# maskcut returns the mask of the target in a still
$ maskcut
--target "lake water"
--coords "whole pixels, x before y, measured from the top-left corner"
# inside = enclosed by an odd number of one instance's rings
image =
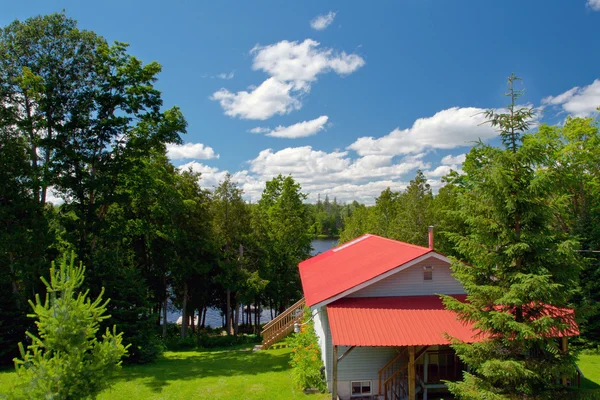
[[[326,251],[336,246],[338,242],[338,239],[316,239],[311,242],[313,248],[311,255],[313,256]],[[211,308],[207,310],[206,324],[211,327],[217,327],[222,325],[222,318],[220,310]],[[167,318],[168,322],[176,322],[177,318],[181,316],[181,310],[174,310],[167,313]],[[262,310],[261,315],[261,322],[263,323],[271,320],[270,310]]]

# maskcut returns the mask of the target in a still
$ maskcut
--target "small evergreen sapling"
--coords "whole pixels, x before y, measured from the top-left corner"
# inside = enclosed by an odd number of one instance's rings
[[[27,316],[37,319],[38,336],[27,332],[31,342],[26,351],[19,343],[21,359],[14,358],[15,366],[18,376],[17,391],[12,394],[16,398],[93,399],[103,390],[110,386],[110,378],[117,372],[121,365],[121,359],[128,351],[122,343],[122,333],[117,334],[115,326],[111,331],[107,328],[100,341],[97,336],[100,323],[111,316],[105,314],[109,300],[103,301],[101,293],[94,302],[88,296],[88,291],[83,293],[78,290],[84,282],[85,267],[81,264],[75,267],[73,254],[69,263],[64,256],[57,270],[53,261],[50,271],[50,282],[41,278],[47,289],[46,297],[43,302],[37,294],[34,302],[29,301],[34,313]]]

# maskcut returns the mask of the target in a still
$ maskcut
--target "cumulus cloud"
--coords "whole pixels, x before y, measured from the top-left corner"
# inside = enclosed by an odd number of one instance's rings
[[[588,0],[586,4],[589,7],[593,10],[598,11],[600,11],[600,0]]]
[[[249,131],[252,133],[264,133],[268,136],[282,138],[287,138],[291,139],[311,136],[316,134],[325,128],[325,126],[328,120],[328,116],[321,116],[312,120],[300,122],[289,126],[279,126],[272,130],[261,127],[254,128]]]
[[[336,14],[336,12],[330,11],[329,13],[321,15],[319,15],[312,20],[310,22],[310,26],[314,29],[320,31],[325,29],[334,21]]]
[[[411,128],[403,129],[397,128],[387,135],[379,138],[369,137],[361,137],[347,148],[356,151],[360,156],[371,155],[398,155],[419,153],[433,149],[451,149],[463,146],[467,146],[480,139],[484,141],[497,136],[497,132],[488,124],[481,125],[485,120],[484,109],[469,107],[455,107],[438,112],[431,117],[417,119]]]
[[[232,79],[235,75],[235,71],[232,71],[228,73],[221,73],[216,76],[221,79],[228,80]]]
[[[279,174],[291,175],[301,184],[304,191],[310,194],[309,198],[315,201],[317,194],[327,194],[341,201],[357,200],[372,203],[382,190],[389,186],[397,189],[406,187],[406,182],[402,178],[406,174],[419,168],[426,168],[430,166],[419,159],[404,159],[394,162],[392,156],[372,155],[351,159],[346,151],[325,152],[320,150],[314,150],[310,145],[301,147],[292,147],[277,151],[270,149],[261,151],[257,157],[249,162],[250,166],[249,172],[256,180],[264,182]]]
[[[465,153],[454,156],[452,155],[448,155],[442,158],[441,163],[441,164],[446,165],[450,165],[463,164],[466,159],[466,154],[463,154]]]
[[[275,44],[266,46],[255,46],[250,53],[254,54],[253,69],[258,70],[263,70],[271,76],[283,82],[293,82],[297,89],[309,90],[309,83],[315,81],[318,75],[332,71],[340,75],[348,75],[365,65],[364,59],[356,54],[348,54],[344,52],[336,52],[331,49],[319,47],[320,43],[311,39],[307,39],[302,42],[284,40]]]
[[[226,115],[233,117],[239,117],[243,119],[265,120],[277,114],[282,115],[301,108],[301,103],[299,99],[292,96],[291,92],[293,84],[285,83],[274,78],[269,78],[258,87],[248,89],[251,91],[242,91],[235,93],[230,92],[224,88],[214,93],[211,99],[218,101],[224,110]]]
[[[270,132],[271,131],[269,128],[263,127],[256,127],[249,130],[250,133],[261,134],[265,134]]]
[[[277,114],[282,115],[301,108],[302,104],[302,97],[310,93],[311,85],[316,80],[318,75],[332,71],[342,76],[350,74],[363,66],[365,62],[363,58],[355,54],[349,54],[319,47],[319,43],[309,38],[302,42],[291,42],[286,40],[267,46],[256,45],[250,52],[253,56],[253,69],[265,71],[270,77],[257,87],[251,87],[246,91],[233,92],[223,88],[213,94],[211,99],[219,102],[226,115],[244,119],[265,120]]]
[[[191,170],[194,172],[201,174],[201,184],[203,187],[212,188],[216,187],[219,183],[224,180],[227,173],[227,170],[220,170],[216,167],[211,167],[199,162],[195,161],[191,161],[178,167],[181,171]]]
[[[219,154],[215,153],[214,149],[201,143],[186,143],[182,145],[172,144],[167,144],[167,155],[171,160],[194,159],[203,159],[207,160],[210,159],[219,158]]]
[[[575,87],[563,93],[556,96],[549,96],[543,99],[541,104],[561,107],[564,111],[572,115],[584,117],[592,115],[600,105],[600,80],[596,79],[592,84],[582,87]],[[596,0],[600,3],[600,0]]]

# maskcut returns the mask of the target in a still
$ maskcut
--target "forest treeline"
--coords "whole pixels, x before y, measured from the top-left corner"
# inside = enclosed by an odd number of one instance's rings
[[[86,267],[86,285],[91,297],[97,297],[103,288],[109,301],[107,326],[115,325],[124,333],[125,343],[130,344],[128,362],[145,362],[154,358],[162,347],[159,339],[169,300],[184,312],[181,336],[186,336],[188,316],[200,313],[213,306],[226,313],[228,329],[234,335],[242,322],[255,325],[259,322],[238,315],[239,305],[254,304],[279,311],[302,297],[296,264],[310,255],[312,222],[300,186],[290,177],[279,176],[268,182],[259,203],[251,205],[243,200],[241,189],[228,177],[211,191],[203,188],[201,174],[177,169],[166,156],[166,144],[180,144],[187,125],[178,107],[164,108],[160,92],[153,86],[162,67],[156,62],[145,64],[128,53],[127,45],[120,43],[109,45],[99,34],[78,29],[76,22],[60,13],[13,22],[0,30],[0,238],[0,360],[7,364],[17,353],[17,343],[26,339],[25,330],[34,330],[29,301],[35,294],[46,295],[40,276],[48,277],[50,262],[72,252]],[[57,206],[48,202],[50,189],[65,202]]]

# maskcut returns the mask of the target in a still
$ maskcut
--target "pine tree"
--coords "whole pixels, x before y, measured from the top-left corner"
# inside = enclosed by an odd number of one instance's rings
[[[84,282],[85,269],[81,264],[75,267],[73,254],[69,264],[64,257],[58,269],[52,264],[50,271],[50,282],[41,277],[47,289],[47,294],[43,303],[38,294],[35,302],[29,301],[34,313],[29,316],[37,318],[38,336],[27,333],[32,342],[26,352],[23,345],[19,344],[22,359],[15,359],[15,366],[18,376],[18,390],[11,394],[17,398],[76,399],[95,398],[97,394],[109,386],[111,376],[120,368],[121,358],[128,352],[122,343],[122,334],[116,334],[116,326],[111,332],[108,328],[99,341],[97,337],[100,323],[111,316],[104,314],[109,300],[103,301],[101,294],[94,302],[87,297],[88,292],[77,292]]]
[[[552,212],[546,200],[551,187],[550,182],[535,169],[543,162],[546,152],[526,135],[534,112],[530,109],[517,107],[516,101],[523,93],[513,87],[519,79],[513,75],[508,80],[508,96],[511,101],[505,113],[491,110],[486,113],[490,124],[498,129],[503,148],[497,148],[480,143],[473,148],[464,165],[467,187],[459,198],[459,213],[467,226],[468,235],[451,235],[459,253],[466,255],[464,260],[453,260],[454,275],[464,286],[468,294],[466,304],[444,295],[445,306],[457,313],[461,320],[472,323],[481,332],[484,341],[472,344],[455,342],[453,346],[461,360],[471,368],[465,373],[463,381],[448,384],[450,391],[460,399],[498,399],[543,397],[557,389],[562,377],[574,372],[572,356],[560,351],[557,333],[566,330],[569,321],[560,313],[548,314],[549,307],[567,307],[579,270],[575,251],[577,243],[552,230]]]

